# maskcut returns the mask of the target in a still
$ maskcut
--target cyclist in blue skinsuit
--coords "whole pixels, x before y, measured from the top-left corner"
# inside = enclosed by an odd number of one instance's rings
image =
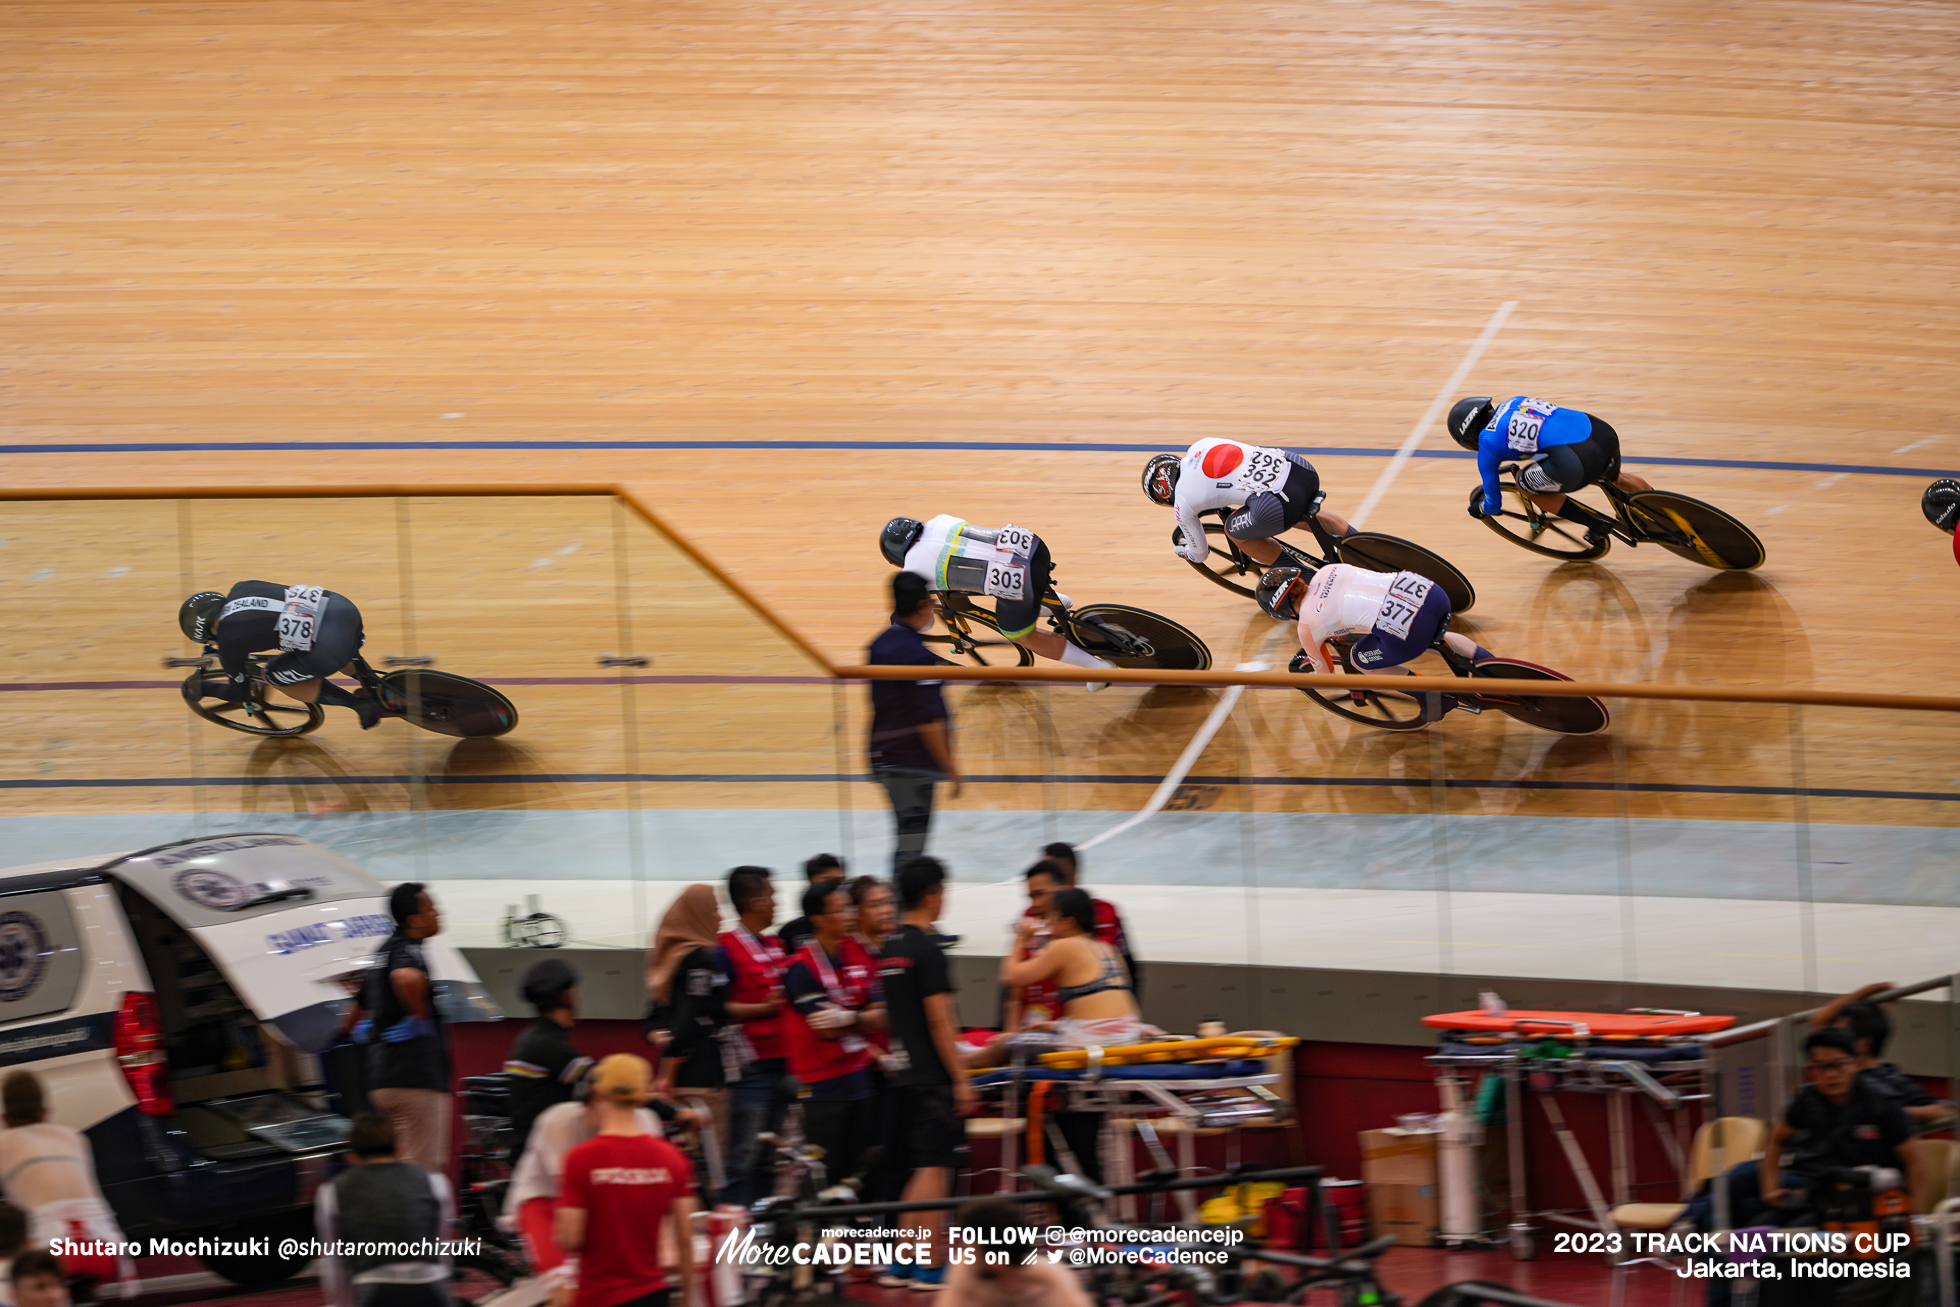
[[[1653,489],[1645,480],[1621,470],[1619,439],[1615,429],[1598,417],[1529,397],[1514,397],[1499,403],[1482,396],[1459,400],[1451,409],[1448,424],[1451,436],[1461,447],[1476,453],[1484,491],[1481,502],[1473,498],[1468,511],[1476,518],[1501,511],[1498,471],[1501,462],[1517,462],[1519,487],[1542,511],[1585,525],[1589,541],[1604,535],[1614,520],[1567,500],[1568,493],[1608,480],[1628,494]]]

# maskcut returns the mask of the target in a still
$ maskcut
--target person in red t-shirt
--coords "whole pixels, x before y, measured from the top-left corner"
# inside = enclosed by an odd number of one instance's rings
[[[775,893],[768,868],[742,865],[728,873],[728,896],[738,918],[737,927],[718,936],[731,981],[724,1005],[727,1016],[739,1025],[754,1060],[745,1061],[730,1089],[726,1139],[727,1181],[716,1201],[746,1208],[773,1190],[773,1156],[759,1144],[759,1135],[781,1129],[792,1095],[782,1031],[784,950],[776,936],[767,933],[777,911]]]
[[[692,1167],[680,1150],[646,1132],[637,1112],[650,1098],[651,1068],[647,1060],[631,1054],[614,1054],[598,1063],[592,1093],[600,1120],[600,1134],[572,1148],[566,1155],[554,1223],[554,1243],[578,1257],[574,1281],[553,1294],[552,1307],[668,1307],[670,1300],[686,1305],[694,1277],[689,1219],[694,1208]],[[672,1287],[659,1258],[660,1234],[670,1220],[677,1257],[677,1285]]]

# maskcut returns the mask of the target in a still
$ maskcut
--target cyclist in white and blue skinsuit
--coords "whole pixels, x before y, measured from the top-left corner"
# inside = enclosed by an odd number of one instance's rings
[[[1461,399],[1450,411],[1448,427],[1459,446],[1476,453],[1483,490],[1481,504],[1473,499],[1469,511],[1474,518],[1495,514],[1502,509],[1498,472],[1501,463],[1517,462],[1519,486],[1541,510],[1586,526],[1589,540],[1603,535],[1615,520],[1568,501],[1568,493],[1608,480],[1628,494],[1653,489],[1645,480],[1621,470],[1618,432],[1598,417],[1522,395],[1495,405],[1489,396]]]

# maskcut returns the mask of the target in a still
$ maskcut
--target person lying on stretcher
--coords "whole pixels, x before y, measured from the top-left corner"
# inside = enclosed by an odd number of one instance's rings
[[[1000,969],[1001,985],[1016,988],[1053,978],[1064,1014],[1061,1020],[1031,1024],[1024,1031],[1005,1034],[964,1057],[968,1068],[997,1066],[1007,1061],[1012,1044],[1032,1036],[1043,1052],[1061,1048],[1129,1046],[1147,1033],[1157,1033],[1142,1023],[1128,971],[1119,951],[1095,938],[1096,919],[1093,898],[1082,888],[1057,890],[1049,900],[1047,919],[1052,938],[1048,944],[1027,958],[1018,958],[1038,926],[1034,918],[1023,919],[1017,929],[1017,937]]]

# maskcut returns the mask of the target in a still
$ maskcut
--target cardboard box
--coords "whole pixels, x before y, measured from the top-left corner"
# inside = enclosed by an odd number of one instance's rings
[[[1439,1226],[1439,1200],[1436,1186],[1369,1182],[1366,1187],[1370,1218],[1371,1239],[1390,1234],[1396,1235],[1401,1246],[1425,1246],[1433,1243]]]
[[[1363,1179],[1370,1184],[1433,1186],[1437,1183],[1437,1147],[1442,1134],[1434,1131],[1413,1132],[1396,1127],[1359,1132],[1359,1141]]]

